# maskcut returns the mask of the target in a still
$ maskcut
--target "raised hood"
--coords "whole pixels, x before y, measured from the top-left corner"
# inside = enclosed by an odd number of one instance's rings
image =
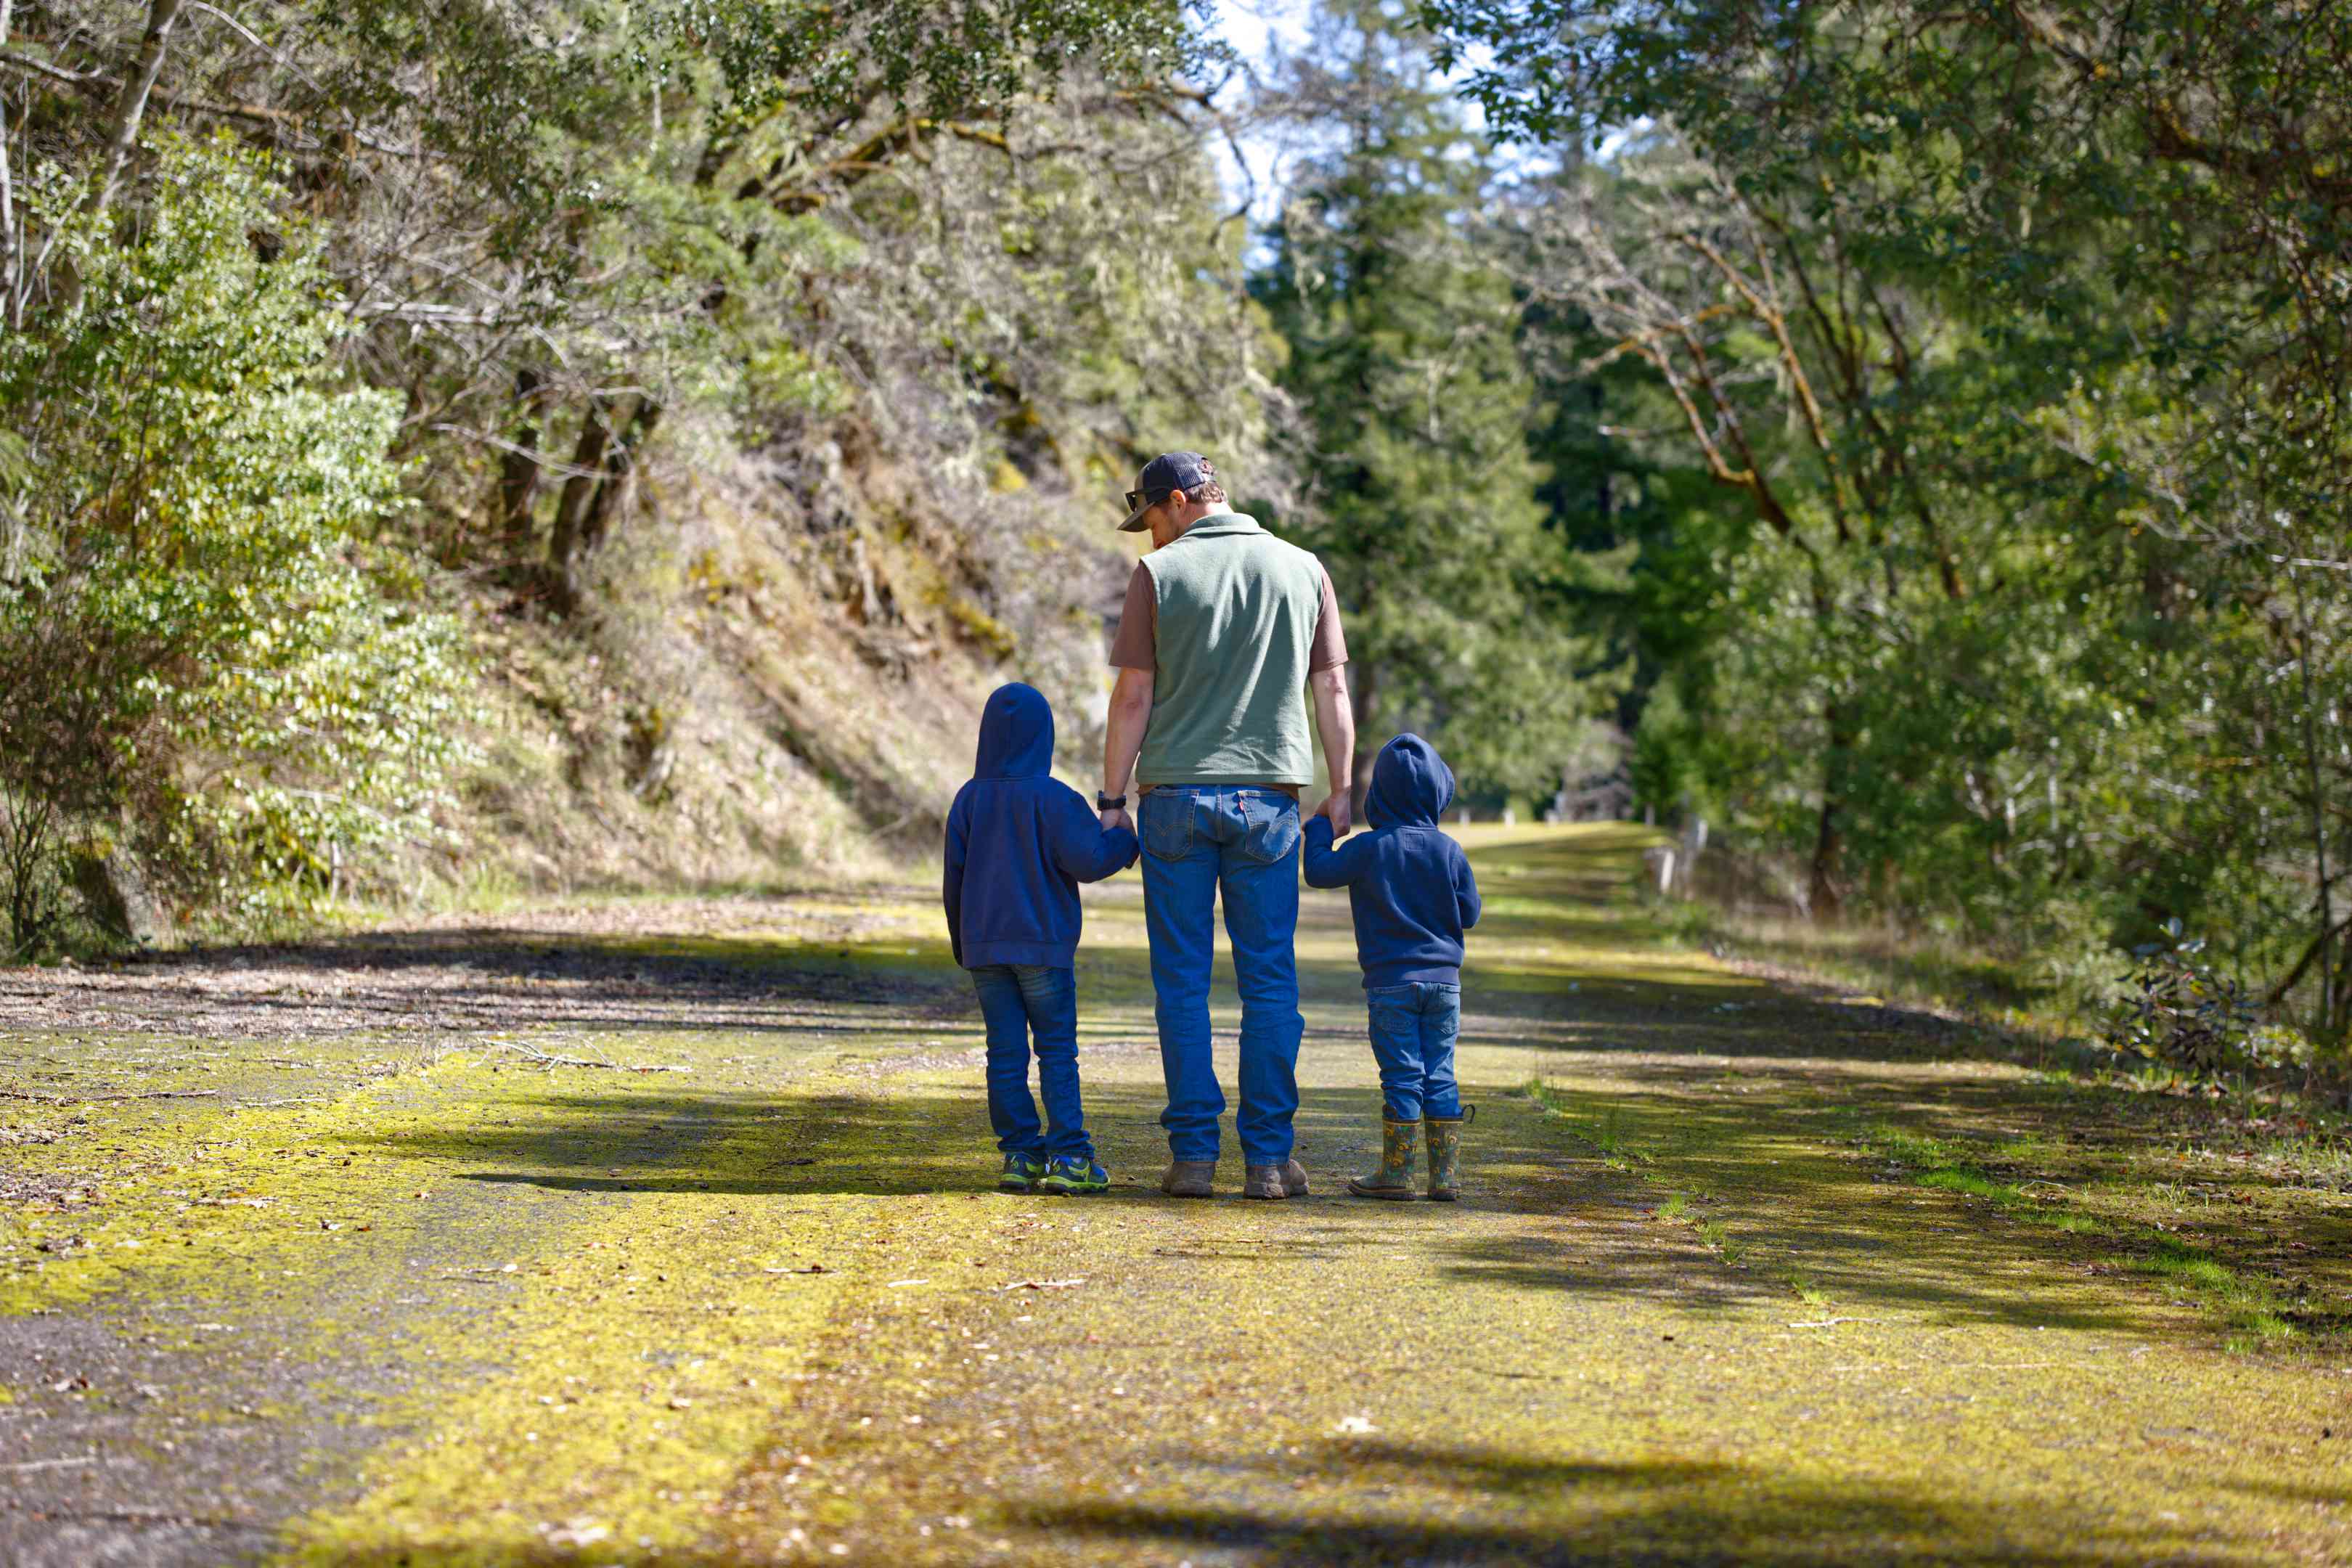
[[[1408,732],[1395,737],[1381,749],[1375,763],[1371,784],[1366,798],[1366,818],[1374,827],[1393,827],[1417,824],[1434,825],[1454,797],[1454,777],[1433,746],[1418,736]]]
[[[1054,721],[1050,706],[1042,693],[1024,683],[1009,683],[995,689],[987,700],[980,725],[975,773],[977,778],[1015,778],[1049,774],[1055,749]]]

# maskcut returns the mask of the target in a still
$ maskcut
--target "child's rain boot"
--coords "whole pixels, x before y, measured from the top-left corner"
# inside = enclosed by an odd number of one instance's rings
[[[1425,1118],[1422,1124],[1427,1145],[1429,1198],[1434,1201],[1455,1201],[1458,1196],[1458,1170],[1463,1125],[1475,1114],[1474,1110],[1465,1107],[1462,1117],[1454,1118]]]
[[[1348,1184],[1349,1192],[1358,1196],[1391,1200],[1412,1200],[1417,1196],[1412,1184],[1416,1123],[1382,1119],[1383,1143],[1381,1165],[1370,1175],[1350,1177]]]

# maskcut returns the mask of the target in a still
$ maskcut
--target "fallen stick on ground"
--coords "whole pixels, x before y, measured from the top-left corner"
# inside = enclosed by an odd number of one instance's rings
[[[190,1098],[218,1098],[218,1090],[176,1091],[156,1091],[73,1096],[47,1095],[0,1089],[0,1098],[51,1104],[76,1104],[98,1102]]]
[[[0,1466],[0,1470],[17,1472],[75,1467],[85,1465],[107,1463],[127,1463],[131,1460],[106,1458],[95,1456],[83,1456],[13,1463]]]
[[[518,1054],[535,1063],[548,1068],[565,1067],[598,1068],[635,1072],[667,1072],[689,1073],[692,1069],[688,1066],[659,1064],[625,1064],[604,1059],[586,1058],[555,1054],[516,1042],[493,1041],[488,1043],[495,1049]]]
[[[1836,1363],[1828,1370],[1834,1372],[1865,1371],[1877,1372],[1922,1366],[1929,1366],[1941,1370],[2028,1370],[2068,1366],[2079,1369],[2089,1369],[2094,1363],[2084,1362],[2038,1361],[2013,1363],[1952,1363],[1936,1362]]]
[[[1784,1326],[1791,1328],[1823,1328],[1848,1323],[1873,1323],[1888,1321],[1883,1319],[1840,1316],[1818,1321],[1788,1322]]]
[[[1087,1281],[1083,1277],[1065,1279],[1024,1279],[992,1288],[998,1293],[1020,1289],[1035,1289],[1039,1290],[1070,1289],[1084,1285]]]

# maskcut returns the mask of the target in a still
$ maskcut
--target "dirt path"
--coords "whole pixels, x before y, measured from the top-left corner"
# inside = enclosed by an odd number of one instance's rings
[[[1102,1200],[995,1195],[971,1015],[923,895],[583,908],[87,975],[1,974],[0,1174],[0,1561],[203,1563],[268,1553],[331,1563],[1429,1563],[1906,1560],[2220,1563],[2352,1560],[2352,1354],[2340,1331],[2352,1230],[2332,1175],[2181,1131],[2190,1109],[2042,1079],[1936,1020],[1779,988],[1664,942],[1624,899],[1633,836],[1590,828],[1475,837],[1490,918],[1474,943],[1461,1072],[1479,1109],[1463,1205],[1370,1205],[1337,1194],[1377,1133],[1343,902],[1312,899],[1301,946],[1309,1021],[1300,1139],[1318,1192],[1291,1205],[1159,1200],[1158,1073],[1133,879],[1095,900],[1080,979],[1088,1108],[1118,1185]]]

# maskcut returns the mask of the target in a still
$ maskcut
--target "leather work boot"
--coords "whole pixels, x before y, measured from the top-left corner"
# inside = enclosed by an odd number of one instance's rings
[[[1213,1182],[1215,1162],[1171,1160],[1160,1181],[1160,1191],[1170,1196],[1207,1198],[1213,1194]]]
[[[1247,1198],[1280,1200],[1289,1197],[1291,1194],[1286,1176],[1286,1165],[1251,1165],[1246,1167],[1243,1196]]]
[[[1474,1108],[1465,1108],[1462,1117],[1447,1119],[1425,1118],[1422,1123],[1427,1145],[1429,1171],[1428,1195],[1433,1201],[1455,1201],[1458,1195],[1458,1169],[1463,1125],[1475,1115]]]
[[[1413,1200],[1417,1195],[1413,1186],[1415,1144],[1419,1123],[1382,1119],[1382,1152],[1380,1168],[1367,1175],[1349,1177],[1349,1191],[1357,1196],[1400,1201]]]
[[[1307,1195],[1309,1189],[1307,1173],[1295,1157],[1279,1165],[1250,1165],[1246,1168],[1244,1195],[1247,1197],[1277,1200]]]

